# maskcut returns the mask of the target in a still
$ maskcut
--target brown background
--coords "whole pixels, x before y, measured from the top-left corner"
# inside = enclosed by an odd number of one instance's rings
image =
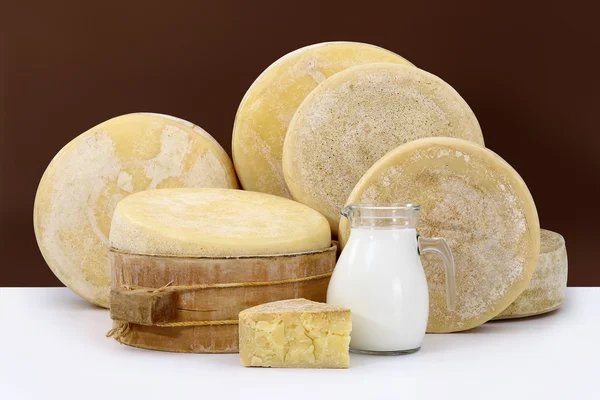
[[[68,141],[94,125],[116,115],[138,111],[154,111],[178,116],[199,124],[216,137],[229,152],[234,113],[246,89],[263,69],[287,52],[312,43],[334,40],[364,41],[390,49],[452,84],[470,104],[482,125],[487,146],[505,158],[524,177],[536,201],[542,226],[562,233],[567,241],[570,261],[569,286],[600,286],[598,211],[598,174],[600,167],[598,116],[600,109],[597,13],[575,1],[558,3],[461,1],[429,2],[389,2],[249,1],[163,2],[135,0],[110,4],[105,1],[64,3],[59,1],[0,2],[0,161],[1,261],[0,286],[46,286],[61,285],[42,260],[32,230],[32,207],[37,184],[51,158]]]

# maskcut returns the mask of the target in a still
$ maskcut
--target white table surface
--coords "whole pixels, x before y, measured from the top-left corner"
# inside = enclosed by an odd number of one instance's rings
[[[426,336],[421,351],[411,355],[391,357],[352,355],[350,370],[278,369],[242,368],[236,354],[217,355],[168,353],[131,348],[104,336],[111,326],[108,311],[89,304],[65,288],[0,288],[0,399],[157,399],[227,399],[231,398],[294,399],[408,399],[600,399],[600,288],[569,288],[566,302],[560,310],[541,317],[488,323],[467,333]]]

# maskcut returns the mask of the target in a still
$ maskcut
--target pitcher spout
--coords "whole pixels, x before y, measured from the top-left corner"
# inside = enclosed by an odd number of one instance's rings
[[[350,218],[351,208],[351,206],[347,206],[341,209],[340,213],[343,217]]]

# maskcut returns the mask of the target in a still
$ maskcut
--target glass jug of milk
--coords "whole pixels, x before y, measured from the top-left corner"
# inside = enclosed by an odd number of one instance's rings
[[[350,347],[352,352],[372,354],[408,354],[419,350],[425,334],[428,319],[429,301],[426,277],[420,259],[420,254],[429,251],[438,253],[445,262],[447,305],[450,310],[455,308],[455,272],[453,255],[446,241],[441,238],[425,238],[417,234],[416,228],[421,207],[413,204],[358,204],[345,207],[340,213],[350,221],[351,231],[348,241],[339,258],[328,287],[327,302],[349,308],[352,313],[352,329]]]

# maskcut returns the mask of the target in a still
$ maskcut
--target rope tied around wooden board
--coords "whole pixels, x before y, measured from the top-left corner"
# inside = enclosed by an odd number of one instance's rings
[[[108,338],[113,337],[113,338],[121,343],[121,338],[125,336],[130,333],[130,325],[132,325],[128,322],[120,321],[116,321],[117,325],[111,329],[106,333],[106,337]]]
[[[236,320],[215,320],[213,321],[188,321],[176,322],[158,323],[154,326],[163,327],[180,327],[203,326],[237,325],[240,321]],[[132,323],[123,321],[116,321],[117,326],[114,327],[106,333],[106,337],[108,338],[112,337],[120,343],[122,343],[121,339],[131,333],[131,327]]]
[[[238,320],[215,320],[211,321],[187,321],[175,322],[159,323],[155,326],[162,327],[176,327],[199,326],[203,326],[234,325],[238,325]]]
[[[282,280],[262,282],[248,282],[228,283],[208,284],[186,285],[178,285],[172,286],[173,280],[161,287],[156,289],[133,285],[125,284],[121,287],[128,290],[143,289],[148,290],[154,293],[169,291],[177,291],[194,290],[226,288],[241,287],[261,286],[282,285],[280,284],[296,283],[326,278],[331,277],[332,273],[328,271],[328,273],[298,278],[293,278]]]
[[[239,324],[237,319],[200,321],[179,321],[171,322],[155,318],[155,315],[150,315],[157,307],[157,305],[161,298],[167,298],[181,291],[211,289],[257,286],[267,286],[294,283],[322,279],[330,277],[332,272],[306,277],[264,282],[247,282],[215,284],[179,285],[173,286],[173,280],[156,289],[126,284],[121,285],[121,290],[111,291],[111,316],[116,321],[116,326],[107,332],[106,337],[112,337],[121,343],[123,338],[132,332],[131,328],[133,324],[157,326],[162,328],[175,327],[210,326],[235,325]],[[116,311],[113,306],[119,293],[135,293],[141,298],[150,299],[154,301],[148,309],[149,315],[146,315],[144,321],[127,322],[124,314],[119,318],[114,315]],[[173,318],[173,314],[170,314],[169,320]],[[173,308],[173,313],[178,308]]]

